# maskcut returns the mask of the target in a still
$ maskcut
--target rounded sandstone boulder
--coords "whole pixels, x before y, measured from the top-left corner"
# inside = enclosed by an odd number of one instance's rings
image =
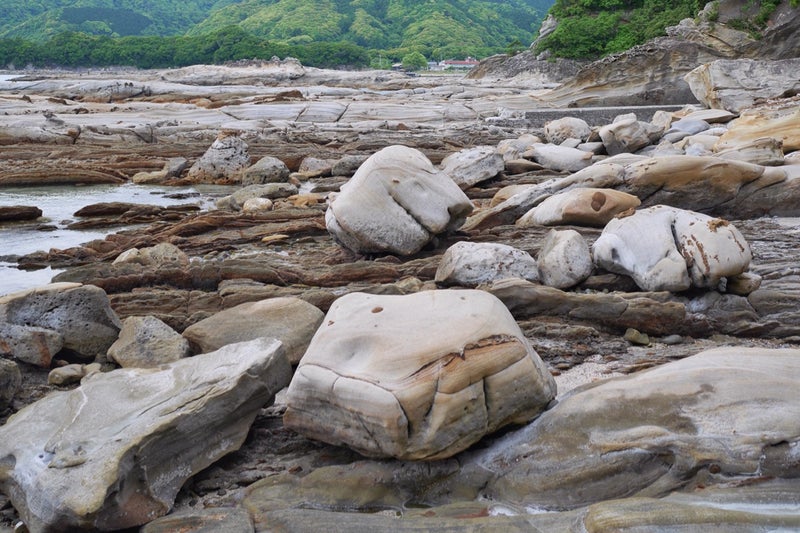
[[[331,202],[326,212],[326,227],[333,237],[344,246],[357,253],[391,253],[409,255],[416,253],[436,235],[459,228],[473,209],[472,203],[450,177],[434,168],[431,162],[418,150],[402,146],[391,146],[381,150],[368,159]]]
[[[592,256],[588,245],[583,237],[575,230],[567,230],[561,231],[551,230],[544,239],[537,261],[540,282],[544,285],[561,289],[572,287],[583,281],[591,275],[593,268]]]
[[[583,142],[587,141],[591,134],[591,129],[586,121],[575,117],[565,117],[545,123],[544,130],[545,137],[548,143],[556,144],[560,144],[569,139],[577,139]]]
[[[478,290],[439,290],[400,296],[385,296],[354,293],[344,296],[334,303],[300,363],[288,391],[284,425],[311,438],[351,448],[366,456],[391,457],[406,460],[429,460],[450,457],[506,424],[528,422],[543,411],[556,394],[555,383],[547,368],[525,338],[511,314],[496,297]]]
[[[288,179],[290,172],[287,166],[282,160],[271,156],[267,156],[262,158],[243,172],[241,182],[244,186],[268,183],[280,182],[284,182]]]
[[[153,316],[130,316],[123,321],[118,340],[108,348],[108,358],[123,367],[148,368],[154,368],[187,357],[191,354],[188,341],[161,320]]]
[[[474,243],[462,241],[448,248],[444,254],[435,275],[435,282],[445,285],[456,285],[473,287],[483,283],[488,283],[496,280],[508,278],[519,278],[537,282],[539,276],[536,262],[530,254],[524,251],[507,245],[496,243]]]
[[[203,353],[215,350],[229,344],[263,338],[275,338],[281,341],[287,358],[292,365],[298,363],[316,330],[321,323],[324,315],[318,308],[298,298],[288,297],[279,297],[253,302],[244,303],[222,311],[190,326],[183,333],[183,337],[188,340],[195,353]]]

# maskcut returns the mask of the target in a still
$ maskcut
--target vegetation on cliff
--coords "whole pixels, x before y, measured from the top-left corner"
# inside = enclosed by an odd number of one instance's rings
[[[548,49],[553,56],[576,59],[596,59],[606,55],[622,52],[656,37],[663,36],[667,27],[677,25],[683,18],[695,18],[706,5],[706,0],[673,0],[664,2],[655,0],[556,0],[549,12],[558,22],[555,30],[540,40],[536,45],[537,53]],[[727,16],[724,23],[733,28],[749,32],[754,38],[759,38],[770,17],[784,0],[767,0],[760,2],[749,0],[714,0],[705,10],[705,18],[712,23],[716,22],[723,2]],[[798,7],[800,0],[789,0],[789,6]]]
[[[550,50],[554,56],[577,59],[594,59],[610,54],[624,51],[636,45],[663,34],[666,27],[677,24],[682,18],[695,17],[704,4],[702,0],[675,0],[664,2],[653,0],[557,0],[549,12],[559,21],[556,29],[537,43],[537,50]]]

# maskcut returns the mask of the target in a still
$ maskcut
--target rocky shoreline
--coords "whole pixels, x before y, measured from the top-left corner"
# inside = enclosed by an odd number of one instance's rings
[[[748,92],[695,91],[705,102],[592,124],[573,116],[534,125],[528,115],[547,93],[512,84],[384,73],[339,74],[283,63],[72,77],[43,75],[0,83],[1,186],[37,183],[223,183],[233,190],[210,211],[104,204],[75,215],[85,227],[142,224],[72,249],[44,251],[15,258],[22,268],[68,268],[48,287],[0,298],[1,390],[0,464],[0,531],[10,531],[21,518],[31,530],[141,528],[149,533],[199,525],[234,531],[312,530],[333,524],[342,529],[605,530],[719,523],[731,528],[797,528],[797,394],[800,329],[797,236],[798,197],[800,101],[761,93],[738,109]],[[389,413],[409,418],[404,447]],[[715,73],[738,67],[725,65],[696,75],[713,90]],[[103,481],[81,490],[70,488],[89,479]],[[395,356],[409,365],[393,375]]]

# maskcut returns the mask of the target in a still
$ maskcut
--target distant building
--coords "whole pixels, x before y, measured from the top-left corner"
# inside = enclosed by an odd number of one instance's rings
[[[439,66],[443,69],[449,69],[468,70],[474,67],[479,64],[478,60],[472,57],[468,57],[463,60],[446,60],[439,62]]]

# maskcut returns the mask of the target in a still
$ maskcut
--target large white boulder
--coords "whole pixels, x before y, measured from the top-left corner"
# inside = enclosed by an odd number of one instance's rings
[[[500,300],[486,292],[475,290],[438,290],[402,296],[386,296],[351,293],[335,301],[301,361],[287,393],[284,425],[312,438],[338,445],[345,445],[367,456],[419,460],[447,458],[507,424],[527,422],[543,411],[555,395],[555,382],[544,364],[527,341],[516,322]]]
[[[435,275],[435,282],[445,285],[456,285],[473,287],[483,283],[489,283],[496,280],[508,278],[520,278],[532,281],[538,281],[538,269],[535,260],[527,252],[504,244],[494,243],[475,243],[463,241],[453,245],[445,251]]]
[[[415,254],[436,235],[459,228],[473,209],[472,203],[450,177],[434,168],[431,162],[418,150],[403,146],[391,146],[381,150],[369,158],[330,203],[326,213],[326,226],[333,237],[344,246],[358,253],[377,253],[386,252],[404,255]]]
[[[737,276],[748,269],[752,256],[747,242],[738,230],[727,221],[702,214],[667,206],[655,206],[638,211],[629,217],[611,220],[593,246],[595,264],[609,271],[631,276],[640,288],[650,291],[682,291],[691,287],[716,288],[723,278]]]
[[[8,496],[30,531],[116,530],[139,526],[167,513],[185,480],[241,446],[258,411],[290,380],[291,370],[277,340],[260,340],[229,346],[217,352],[189,358],[155,369],[124,369],[88,375],[77,389],[51,394],[14,414],[0,430],[0,490]]]

